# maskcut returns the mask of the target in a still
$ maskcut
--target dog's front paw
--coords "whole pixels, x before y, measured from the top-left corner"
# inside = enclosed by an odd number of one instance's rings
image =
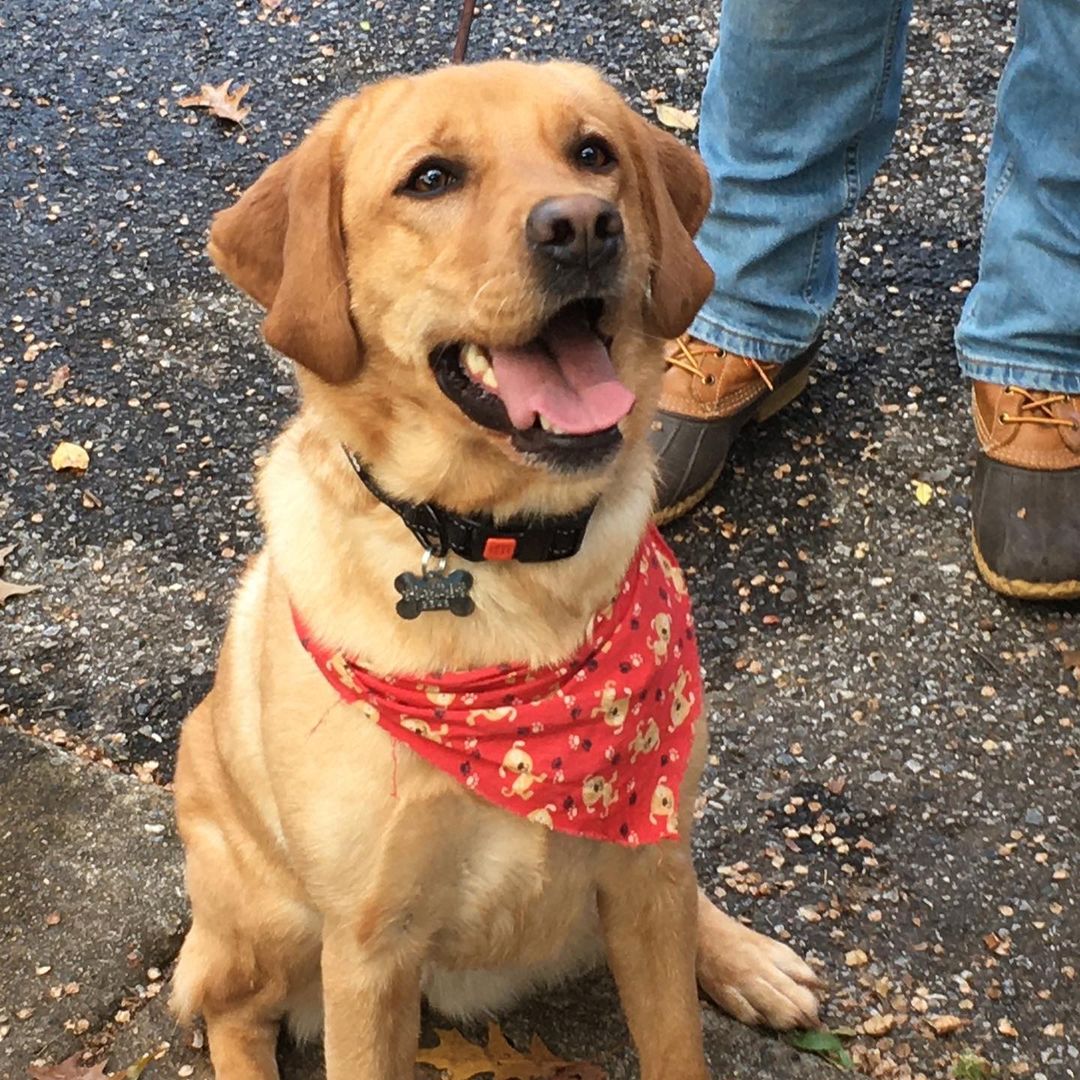
[[[750,1025],[763,1025],[779,1030],[816,1027],[818,1023],[818,1001],[816,992],[824,986],[813,970],[788,946],[749,929],[716,908],[703,893],[699,893],[697,974],[701,987],[712,1000],[737,1020]]]

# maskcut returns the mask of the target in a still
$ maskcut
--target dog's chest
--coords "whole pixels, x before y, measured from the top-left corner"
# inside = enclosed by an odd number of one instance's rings
[[[596,925],[595,876],[587,851],[595,845],[556,834],[534,823],[520,820],[495,808],[471,806],[470,838],[467,844],[456,843],[461,854],[458,872],[432,941],[433,961],[448,968],[523,966],[541,965],[567,951],[585,930]]]

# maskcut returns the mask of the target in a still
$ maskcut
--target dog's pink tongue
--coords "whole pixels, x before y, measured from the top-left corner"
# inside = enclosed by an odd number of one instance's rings
[[[513,425],[519,429],[530,428],[539,414],[566,433],[582,435],[597,432],[614,426],[628,414],[635,401],[634,395],[617,377],[606,347],[582,316],[566,315],[553,320],[543,331],[542,339],[517,348],[490,349],[491,362],[498,384],[497,394],[503,402]]]

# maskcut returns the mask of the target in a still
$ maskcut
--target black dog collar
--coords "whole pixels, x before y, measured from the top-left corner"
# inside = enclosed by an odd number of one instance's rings
[[[430,502],[417,504],[394,498],[380,487],[367,468],[352,451],[344,447],[347,458],[359,478],[374,497],[397,514],[423,547],[438,559],[453,553],[472,562],[489,561],[549,562],[568,558],[579,551],[596,503],[574,514],[554,517],[519,517],[496,523],[490,515],[467,516]]]

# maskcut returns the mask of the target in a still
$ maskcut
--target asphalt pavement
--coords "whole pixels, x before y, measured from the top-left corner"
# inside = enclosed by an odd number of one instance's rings
[[[712,707],[713,748],[696,840],[700,873],[734,913],[808,951],[832,983],[825,1021],[859,1033],[849,1047],[859,1068],[873,1077],[1080,1077],[1080,917],[1076,903],[1078,684],[1062,653],[1080,646],[1078,607],[1014,604],[987,591],[973,573],[967,511],[974,440],[950,334],[977,267],[981,188],[995,84],[1012,39],[1013,3],[930,0],[915,13],[901,130],[893,154],[842,236],[842,292],[810,390],[771,423],[744,436],[721,483],[696,513],[666,530],[690,574]],[[456,0],[411,3],[14,0],[0,9],[0,213],[7,242],[0,246],[0,548],[13,545],[0,577],[44,587],[0,607],[0,723],[53,743],[82,768],[131,773],[149,789],[170,779],[178,724],[209,685],[235,579],[261,539],[250,491],[254,464],[297,403],[288,366],[259,342],[257,311],[212,270],[203,250],[209,217],[295,142],[331,101],[384,74],[424,69],[447,58],[457,16]],[[643,112],[659,101],[695,109],[714,42],[716,4],[672,0],[659,18],[651,4],[563,2],[484,5],[474,27],[471,56],[577,57],[599,66]],[[611,1038],[611,998],[582,991],[562,1006],[537,1005],[519,1020],[547,1016],[557,1039],[579,1007],[596,1020],[574,1052]],[[250,84],[242,127],[178,105],[177,99],[227,79]],[[748,1046],[776,1047],[764,1037],[732,1036],[736,1059],[719,1067],[735,1076],[796,1076],[795,1066],[755,1060]],[[49,456],[65,440],[89,452],[86,473],[55,472]],[[19,1037],[18,1002],[0,998],[0,1056]]]

